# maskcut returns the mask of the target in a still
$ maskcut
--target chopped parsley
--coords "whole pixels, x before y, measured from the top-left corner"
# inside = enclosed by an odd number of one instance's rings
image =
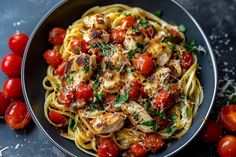
[[[66,80],[67,84],[71,84],[71,83],[73,80],[73,78],[69,75]]]
[[[123,12],[123,9],[120,8],[116,11],[119,12]]]
[[[111,62],[105,62],[106,64],[106,69],[113,70],[114,70],[114,69],[111,64]]]
[[[131,13],[127,13],[127,11],[124,15],[127,17],[133,15]]]
[[[163,12],[161,10],[157,10],[157,11],[152,12],[155,16],[160,17],[162,16]]]
[[[117,51],[115,47],[111,44],[97,43],[95,43],[95,47],[98,47],[102,52],[104,57],[105,56],[106,57],[110,55],[111,51]]]
[[[139,32],[139,28],[137,27],[132,26],[131,28],[130,26],[130,30],[135,33],[138,33]]]
[[[129,96],[127,92],[126,94],[122,95],[119,94],[116,99],[116,104],[113,106],[118,107],[119,107],[126,102],[129,98]]]
[[[80,49],[80,47],[79,46],[75,46],[74,50],[77,55]]]
[[[83,70],[86,74],[89,70],[89,63],[88,58],[85,57],[84,60],[84,66]]]
[[[103,98],[103,97],[102,93],[96,93],[95,95],[96,99],[100,102],[102,102]]]
[[[76,70],[72,70],[71,72],[70,70],[70,74],[75,74],[76,72]]]
[[[139,120],[139,114],[137,112],[134,116],[134,120],[137,121]]]
[[[184,48],[189,52],[195,52],[196,48],[196,45],[194,40],[190,42],[185,42],[184,44]]]
[[[76,129],[80,122],[78,121],[75,122],[71,117],[68,121],[68,128],[69,128],[74,131]]]
[[[147,111],[150,115],[155,115],[155,112],[151,104],[150,100],[145,100],[144,106]]]
[[[95,79],[97,80],[95,80],[93,85],[91,86],[95,89],[97,89],[99,87],[100,83],[98,78]]]
[[[188,107],[186,107],[184,112],[185,112],[186,117],[189,117],[190,111]]]
[[[182,24],[181,25],[180,24],[178,28],[180,32],[185,32],[186,31],[186,27]]]
[[[138,51],[136,47],[135,49],[129,50],[127,53],[130,59],[137,53],[138,53]]]
[[[171,119],[172,121],[176,121],[177,120],[177,116],[178,115],[175,114],[171,115]]]
[[[90,102],[89,104],[89,108],[93,111],[99,110],[103,110],[104,108],[101,104]]]
[[[60,90],[60,84],[56,83],[56,89],[57,91]]]
[[[146,19],[142,19],[138,21],[138,25],[139,24],[143,27],[141,28],[147,29],[149,27],[148,22]]]
[[[231,104],[236,104],[236,95],[233,95],[230,101]]]
[[[156,132],[159,128],[158,124],[157,124],[156,120],[148,120],[150,121],[146,121],[142,123],[142,125],[147,126],[152,126],[154,131]]]
[[[176,126],[169,126],[171,127],[168,127],[164,130],[168,133],[174,133],[176,130]]]
[[[167,119],[166,118],[166,116],[164,112],[158,111],[156,113],[160,119],[161,120]]]

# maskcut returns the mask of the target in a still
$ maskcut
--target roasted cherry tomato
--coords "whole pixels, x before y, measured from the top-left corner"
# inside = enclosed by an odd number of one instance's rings
[[[66,125],[67,121],[66,117],[57,112],[53,110],[52,109],[49,113],[49,116],[50,120],[56,124],[62,124],[64,127]]]
[[[63,61],[61,55],[58,51],[51,49],[49,50],[47,50],[43,55],[44,58],[46,62],[50,65],[55,68],[56,67]]]
[[[4,114],[10,102],[10,100],[8,96],[7,96],[2,92],[0,92],[0,116]]]
[[[59,76],[63,76],[65,72],[67,62],[62,62],[57,68],[54,72],[55,74]]]
[[[110,36],[110,42],[121,44],[123,44],[123,42],[125,39],[125,35],[126,31],[124,30],[120,30],[116,29],[118,30],[112,30]]]
[[[154,100],[154,103],[157,108],[161,109],[165,106],[164,105],[168,100],[170,95],[170,91],[168,89],[162,88],[157,94]]]
[[[116,95],[114,94],[107,93],[105,97],[104,102],[107,106],[112,106],[110,107],[114,106],[116,98]]]
[[[146,28],[140,27],[140,31],[147,35],[149,38],[153,37],[154,31],[153,27],[149,26],[149,27],[145,29]]]
[[[148,96],[144,89],[145,88],[144,85],[142,85],[140,90],[141,92],[141,96],[144,98],[148,98]]]
[[[10,77],[13,77],[20,76],[21,71],[21,67],[22,59],[21,57],[15,54],[9,54],[5,56],[2,61],[2,69],[3,73],[4,73]]]
[[[216,122],[211,120],[207,120],[207,121],[201,132],[200,136],[201,140],[205,142],[206,143],[210,143],[208,144],[216,142],[221,138],[222,133],[222,129],[220,125]]]
[[[186,51],[183,51],[181,61],[181,67],[187,70],[188,69],[192,66],[193,62],[193,55],[190,53]]]
[[[30,122],[31,118],[30,113],[28,111],[25,103],[20,101],[14,101],[8,106],[6,111],[5,114],[5,120],[8,125],[10,128],[19,129],[23,128]]]
[[[162,147],[164,144],[164,142],[160,135],[155,133],[148,133],[145,138],[144,141],[144,145],[147,150],[151,150],[151,152],[155,153],[157,151],[162,148]]]
[[[72,101],[74,97],[74,92],[65,88],[62,88],[59,93],[58,100],[59,103],[67,105],[71,105],[70,104]]]
[[[148,53],[144,53],[139,55],[138,56],[137,58],[133,60],[133,64],[136,69],[140,70],[141,73],[145,75],[150,73],[153,69],[154,68],[154,64],[152,59]]]
[[[180,34],[178,34],[180,33],[172,29],[168,32],[170,32],[171,40],[172,43],[178,44],[184,39],[182,39]]]
[[[80,54],[82,51],[82,53],[86,53],[90,47],[90,44],[88,42],[81,38],[77,38],[73,40],[71,44],[71,51],[76,54]]]
[[[147,152],[146,148],[142,145],[138,143],[134,144],[133,144],[130,149],[131,153],[136,157],[144,157],[147,153]]]
[[[126,27],[127,29],[136,24],[137,22],[136,18],[132,16],[126,16],[128,17],[124,17],[124,20],[123,18],[122,23],[126,23]]]
[[[102,139],[100,144],[99,144],[97,153],[98,157],[115,157],[117,156],[119,152],[119,148],[118,146],[112,139],[108,138],[103,138],[105,139]]]
[[[236,137],[231,135],[227,135],[222,138],[220,140],[218,144],[218,152],[220,156],[221,157],[236,157]]]
[[[4,93],[9,97],[15,100],[22,99],[23,97],[22,89],[21,85],[21,81],[20,78],[11,78],[7,79],[4,83],[3,88]]]
[[[93,97],[93,88],[88,85],[85,83],[81,83],[81,84],[77,86],[76,91],[76,97],[78,101],[84,101],[86,104],[89,100],[89,99]]]
[[[221,123],[224,127],[225,128],[230,131],[233,132],[235,132],[236,134],[236,105],[232,104],[230,105],[224,106],[221,108],[220,115],[220,121]]]
[[[64,39],[66,35],[66,33],[65,29],[58,27],[56,27],[52,29],[49,33],[49,40],[48,38],[49,43],[53,44],[54,45],[59,45],[63,44]]]
[[[23,56],[24,51],[27,43],[28,41],[28,36],[22,33],[18,33],[13,35],[9,38],[8,44],[10,49],[16,54],[20,56]]]
[[[157,121],[158,126],[163,127],[167,127],[170,122],[170,120],[166,119],[161,119],[163,120],[159,119]]]
[[[139,80],[136,80],[132,82],[129,88],[131,89],[128,91],[128,93],[130,98],[138,98],[140,96],[141,92],[141,86],[139,82],[137,81]]]

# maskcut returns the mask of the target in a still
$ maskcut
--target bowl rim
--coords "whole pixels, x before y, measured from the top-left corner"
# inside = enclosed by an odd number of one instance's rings
[[[34,121],[43,133],[50,141],[55,146],[60,150],[69,155],[75,157],[76,155],[67,150],[57,143],[47,132],[40,123],[35,115],[28,98],[26,90],[25,81],[25,74],[24,76],[25,70],[25,64],[28,53],[28,50],[31,44],[31,42],[35,35],[38,30],[46,19],[56,10],[61,6],[69,1],[70,0],[66,0],[59,2],[55,5],[48,11],[46,13],[37,24],[31,34],[25,49],[22,61],[21,74],[21,81],[24,98],[28,108]],[[218,73],[217,69],[216,60],[212,50],[212,48],[208,39],[201,27],[191,14],[178,2],[174,0],[169,0],[176,5],[186,13],[188,17],[192,20],[201,34],[205,42],[211,58],[214,74],[214,81],[215,81],[214,85],[214,89],[211,101],[207,112],[205,116],[205,119],[207,119],[211,111],[213,104],[215,100],[218,82]],[[173,155],[180,151],[182,149],[193,140],[200,131],[205,123],[205,120],[203,120],[198,128],[192,136],[182,145],[175,150],[166,155],[165,157],[168,157]],[[80,150],[79,150],[79,151],[83,152]]]

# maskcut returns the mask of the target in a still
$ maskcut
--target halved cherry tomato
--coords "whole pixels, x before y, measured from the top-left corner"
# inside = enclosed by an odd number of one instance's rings
[[[162,88],[158,93],[155,98],[154,101],[155,106],[160,109],[161,109],[165,106],[164,105],[168,100],[170,95],[170,91],[164,88]]]
[[[5,94],[9,97],[15,100],[18,100],[23,98],[22,88],[21,86],[21,82],[20,78],[10,78],[6,80],[3,85],[3,90],[4,94]]]
[[[9,39],[8,44],[10,49],[16,54],[20,56],[23,56],[24,51],[27,43],[28,41],[28,36],[26,34],[20,33],[19,33],[12,35]]]
[[[52,29],[49,33],[49,40],[48,38],[49,43],[53,44],[54,45],[59,45],[63,44],[64,39],[66,35],[66,33],[65,29],[58,27],[56,27]]]
[[[8,125],[10,128],[19,129],[24,128],[30,122],[31,118],[30,113],[28,111],[25,103],[20,101],[14,101],[8,106],[6,111],[5,114],[5,120]]]
[[[10,102],[10,100],[8,96],[7,96],[2,92],[0,92],[0,115],[3,115],[5,112]]]
[[[148,96],[144,89],[144,85],[142,85],[140,90],[141,92],[141,96],[144,98],[148,98]]]
[[[223,126],[223,127],[232,132],[235,132],[236,134],[236,106],[235,104],[231,104],[231,105],[224,106],[221,108],[220,115],[220,121]]]
[[[167,127],[167,126],[170,122],[171,121],[167,119],[159,120],[161,119],[157,120],[157,122],[158,126],[163,127]]]
[[[87,52],[90,47],[90,44],[82,38],[77,38],[73,40],[71,44],[71,51],[76,54],[80,54],[80,52],[85,53]]]
[[[122,23],[126,23],[126,27],[127,29],[136,24],[137,22],[136,18],[132,16],[126,16],[128,17],[124,17],[124,20],[123,18]]]
[[[110,107],[114,106],[116,98],[116,95],[114,94],[107,93],[105,97],[104,102],[107,106],[112,106]]]
[[[134,144],[133,144],[130,149],[131,153],[136,157],[144,157],[147,153],[147,152],[146,148],[142,145],[138,143]]]
[[[119,148],[118,146],[112,139],[108,138],[104,138],[100,141],[102,142],[99,144],[97,153],[98,157],[116,157],[119,153]]]
[[[65,72],[67,62],[62,62],[57,68],[54,72],[55,74],[59,76],[63,76]]]
[[[164,143],[164,142],[160,135],[155,133],[148,133],[145,138],[144,141],[144,145],[147,150],[152,150],[150,151],[154,153],[163,147]]]
[[[130,86],[130,88],[131,88],[128,92],[130,98],[138,98],[139,97],[141,93],[140,89],[141,87],[139,86],[141,86],[139,82],[137,81],[139,80],[136,80],[132,82]]]
[[[74,92],[65,88],[62,88],[59,93],[58,100],[58,102],[62,104],[67,105],[69,106],[72,101],[74,97]]]
[[[117,44],[122,44],[125,39],[125,35],[126,31],[124,30],[120,30],[116,29],[118,30],[112,30],[110,36],[110,42],[119,43]]]
[[[20,76],[21,71],[21,67],[22,59],[21,57],[15,54],[9,54],[5,56],[2,61],[2,69],[3,73],[4,73],[10,77],[13,77]]]
[[[222,138],[220,140],[218,144],[218,152],[220,156],[221,157],[236,157],[236,137],[231,135],[227,135]]]
[[[201,140],[205,142],[206,143],[210,143],[208,144],[216,142],[221,138],[222,133],[222,129],[220,125],[216,122],[211,120],[207,120],[207,121],[201,132],[200,136]]]
[[[81,84],[77,86],[76,91],[76,98],[78,101],[82,101],[81,100],[85,102],[86,104],[89,100],[89,99],[93,97],[93,88],[91,87],[85,83],[81,83]]]
[[[181,67],[187,70],[188,69],[192,66],[193,62],[193,55],[190,53],[186,51],[183,51],[181,61]]]
[[[150,38],[153,36],[154,32],[154,31],[153,27],[149,26],[149,27],[145,29],[142,27],[140,27],[140,31],[144,33],[145,34]]]
[[[49,50],[47,50],[43,55],[44,58],[46,62],[50,65],[55,68],[56,67],[63,61],[61,57],[61,55],[58,51],[51,49]]]
[[[52,109],[49,113],[49,116],[50,120],[56,124],[63,124],[63,126],[65,126],[67,122],[67,121],[66,117],[57,112],[53,110]]]
[[[139,54],[137,58],[133,60],[133,65],[136,69],[140,70],[141,73],[145,75],[150,73],[153,69],[154,68],[154,64],[152,59],[148,53],[142,53],[144,54]]]
[[[170,32],[171,40],[172,43],[179,44],[182,40],[181,35],[179,34],[180,33],[172,29],[168,32]]]

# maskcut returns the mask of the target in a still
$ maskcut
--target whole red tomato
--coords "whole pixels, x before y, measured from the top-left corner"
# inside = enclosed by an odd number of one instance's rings
[[[21,71],[21,67],[22,59],[21,57],[15,54],[9,54],[5,56],[2,61],[1,66],[3,73],[4,73],[10,77],[13,77],[20,76]]]
[[[208,120],[202,130],[200,136],[201,140],[205,142],[206,143],[213,143],[218,141],[221,137],[222,133],[222,129],[220,125],[216,122],[211,120]]]
[[[13,102],[8,106],[6,111],[5,114],[5,120],[6,122],[10,128],[19,129],[23,128],[30,122],[31,118],[30,113],[28,111],[25,103],[20,101],[17,101]]]
[[[49,116],[50,120],[56,124],[62,124],[64,127],[66,125],[67,121],[66,117],[59,113],[53,110],[52,109],[49,113]]]
[[[112,139],[108,138],[104,138],[103,140],[102,138],[100,145],[99,144],[97,153],[98,157],[115,157],[117,156],[119,152],[119,148],[118,146]]]
[[[10,102],[10,100],[8,96],[7,96],[2,92],[0,92],[0,115],[3,115],[5,112]]]
[[[220,115],[220,121],[224,128],[225,128],[229,131],[234,132],[236,133],[236,105],[234,104],[229,104],[231,105],[224,106],[221,108]]]
[[[220,140],[218,144],[218,152],[220,156],[221,157],[236,157],[236,137],[231,135],[227,135],[225,136],[221,139]]]
[[[27,43],[28,41],[28,36],[25,34],[21,33],[17,33],[17,34],[12,35],[9,39],[8,43],[9,47],[14,53],[18,55],[23,56],[24,51]]]
[[[147,152],[146,148],[142,145],[138,143],[134,144],[133,144],[130,149],[131,153],[135,155],[135,157],[144,157],[147,153]]]
[[[23,98],[22,88],[21,86],[21,82],[20,78],[11,78],[7,79],[4,83],[3,88],[4,93],[11,98],[15,100],[18,100]]]

